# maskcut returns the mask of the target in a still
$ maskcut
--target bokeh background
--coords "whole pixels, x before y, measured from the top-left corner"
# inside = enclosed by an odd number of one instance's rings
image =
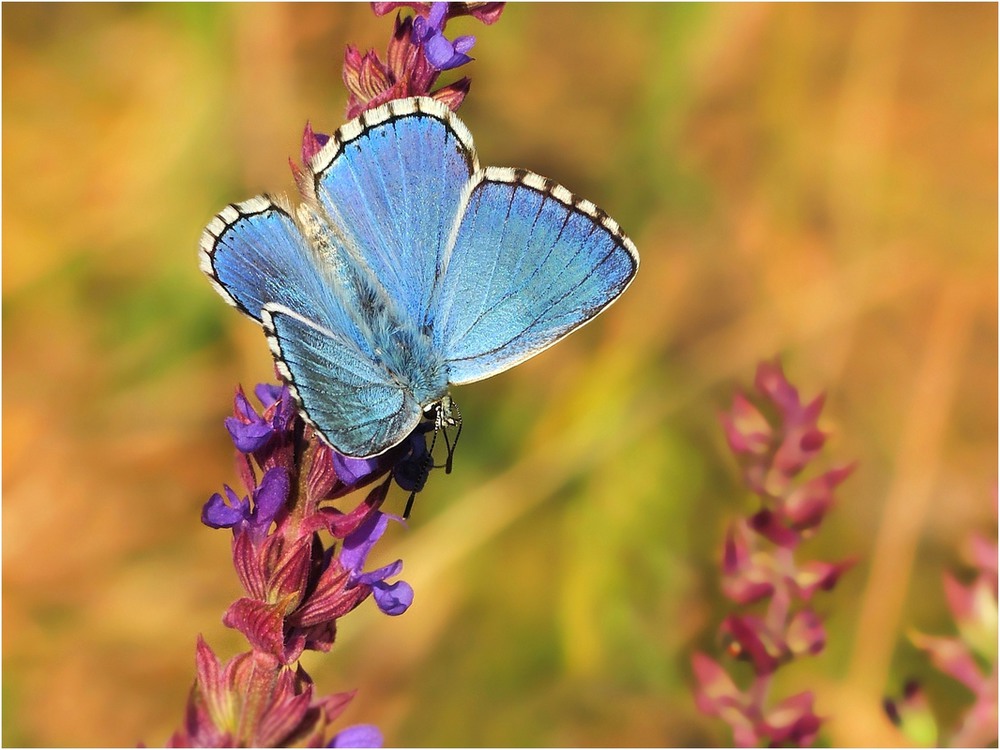
[[[805,396],[827,392],[828,462],[860,461],[808,553],[828,560],[857,555],[859,565],[819,604],[831,636],[824,654],[783,671],[775,695],[813,689],[827,723],[822,742],[844,745],[905,743],[880,713],[880,698],[921,677],[946,723],[971,696],[935,672],[906,639],[908,629],[954,633],[941,585],[942,571],[964,569],[963,542],[973,530],[995,535],[997,444],[997,15],[996,5],[515,5],[491,28],[463,18],[448,30],[478,35],[471,93],[462,109],[485,164],[523,166],[548,175],[604,207],[633,236],[642,256],[641,272],[624,298],[597,322],[522,367],[455,393],[467,422],[453,475],[434,475],[407,529],[395,528],[380,548],[384,561],[402,557],[417,600],[405,617],[384,618],[369,604],[343,620],[335,650],[305,661],[323,691],[360,688],[344,721],[377,723],[391,745],[728,745],[727,728],[697,714],[691,695],[690,652],[719,649],[715,631],[727,608],[719,593],[718,558],[726,525],[752,508],[716,419],[736,388],[750,385],[757,361],[777,356]],[[229,535],[199,525],[200,504],[235,475],[224,419],[235,385],[271,380],[272,365],[260,331],[221,302],[198,271],[195,252],[200,229],[222,205],[260,193],[294,190],[288,166],[306,119],[326,133],[340,125],[347,96],[339,77],[345,43],[384,50],[393,23],[365,5],[3,5],[3,741],[5,745],[161,745],[181,720],[199,632],[226,658],[242,647],[219,617],[240,591],[229,561]]]

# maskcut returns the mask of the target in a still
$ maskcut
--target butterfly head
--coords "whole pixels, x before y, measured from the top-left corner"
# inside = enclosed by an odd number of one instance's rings
[[[434,435],[431,445],[432,452],[439,432],[443,437],[447,448],[447,456],[444,466],[447,474],[451,472],[454,454],[462,428],[462,417],[457,405],[448,393],[439,400],[424,407],[424,417],[434,424]],[[450,428],[455,430],[453,437],[449,432]]]

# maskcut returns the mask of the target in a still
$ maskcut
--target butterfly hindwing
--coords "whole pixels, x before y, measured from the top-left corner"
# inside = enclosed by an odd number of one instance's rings
[[[343,230],[348,248],[354,247],[357,262],[368,267],[390,297],[418,327],[427,321],[432,290],[438,275],[439,259],[453,225],[465,185],[478,167],[470,133],[445,105],[427,97],[391,101],[343,126],[311,161],[314,178],[315,199],[329,217],[331,224]]]
[[[521,170],[487,168],[470,183],[464,210],[456,230],[437,297],[436,344],[448,363],[450,384],[461,384],[490,377],[534,356],[598,314],[621,294],[634,277],[638,263],[637,251],[615,222],[590,202],[577,199],[568,190],[540,176]]]
[[[348,456],[365,457],[379,454],[401,441],[414,430],[421,418],[421,409],[413,397],[382,365],[359,350],[343,336],[281,305],[267,304],[262,311],[264,329],[281,375],[289,385],[303,415],[335,449]]]

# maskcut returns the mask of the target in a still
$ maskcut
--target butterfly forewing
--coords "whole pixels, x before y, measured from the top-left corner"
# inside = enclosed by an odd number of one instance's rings
[[[466,183],[477,166],[472,140],[465,126],[442,104],[427,98],[392,101],[344,126],[312,161],[316,198],[334,224],[345,232],[360,264],[365,265],[412,324],[422,328],[431,314],[429,308],[441,253],[449,237]]]
[[[306,238],[286,207],[264,195],[226,208],[208,225],[201,239],[201,266],[222,296],[248,316],[261,323],[261,310],[268,303],[281,304],[324,327],[338,331],[371,357],[367,333],[359,327],[359,319],[352,307],[345,306],[342,295],[336,295],[329,283],[328,275],[317,265],[314,245]]]
[[[452,385],[470,382],[493,376],[538,353],[597,315],[620,295],[634,277],[639,259],[631,242],[614,222],[589,202],[577,199],[565,189],[540,176],[520,170],[487,168],[469,188],[467,204],[458,225],[437,299],[437,347],[444,352]]]

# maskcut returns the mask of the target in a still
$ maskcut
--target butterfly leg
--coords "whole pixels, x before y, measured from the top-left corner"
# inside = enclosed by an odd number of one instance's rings
[[[442,430],[447,448],[447,459],[444,467],[447,474],[452,472],[453,458],[462,429],[463,422],[459,408],[450,396],[445,396],[442,400],[441,404],[437,411],[435,422],[435,432]],[[454,440],[450,440],[447,427],[457,427]]]

